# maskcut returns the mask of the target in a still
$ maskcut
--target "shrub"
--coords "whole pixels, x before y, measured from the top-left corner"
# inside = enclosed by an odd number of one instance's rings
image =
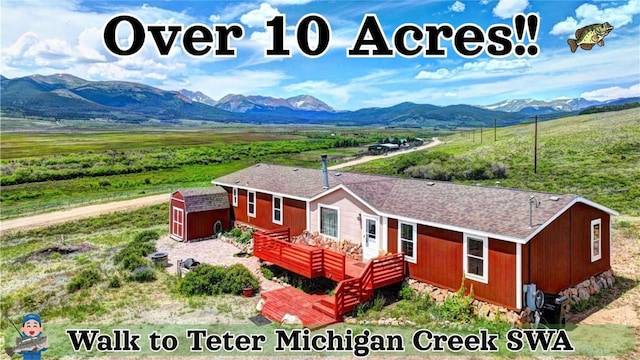
[[[251,271],[241,264],[235,264],[228,267],[222,280],[218,285],[220,293],[229,293],[238,295],[242,293],[243,288],[250,287],[257,289],[259,288],[259,281]]]
[[[265,278],[270,280],[273,279],[274,275],[273,271],[267,267],[263,266],[259,268],[262,274]]]
[[[122,284],[120,278],[116,275],[111,277],[110,277],[108,281],[108,287],[111,288],[120,288]]]
[[[126,270],[133,271],[142,266],[148,265],[148,261],[146,259],[139,255],[134,253],[129,253],[122,259],[121,264],[122,268]]]
[[[461,322],[470,322],[474,319],[472,301],[473,303],[473,288],[471,288],[469,295],[465,295],[466,289],[463,283],[458,291],[452,296],[448,297],[440,307],[440,315],[444,318],[450,321]]]
[[[215,290],[215,286],[224,276],[225,269],[219,266],[215,266],[206,264],[201,264],[185,275],[179,285],[179,292],[185,295],[191,296],[194,295],[209,295],[216,294]]]
[[[147,266],[143,266],[136,268],[133,272],[131,276],[131,280],[138,282],[151,282],[155,280],[156,278],[154,270],[151,267]]]
[[[405,285],[405,286],[402,287],[400,291],[400,298],[404,300],[411,300],[416,298],[416,291],[410,287]]]
[[[146,231],[141,232],[136,235],[133,241],[135,243],[144,243],[152,241],[159,239],[159,234],[155,231],[150,230],[146,230]]]
[[[240,236],[242,234],[242,230],[239,228],[234,228],[228,232],[227,235],[232,236],[236,238]]]
[[[236,241],[241,244],[246,244],[250,243],[253,237],[253,231],[251,230],[247,230],[249,231],[242,232],[240,236],[236,237]]]
[[[156,250],[155,244],[149,242],[145,242],[134,240],[128,244],[122,249],[118,252],[114,258],[114,263],[117,264],[121,263],[124,259],[130,256],[134,256],[145,257],[155,252]]]
[[[244,287],[251,286],[255,289],[259,288],[259,281],[246,267],[240,264],[231,265],[227,268],[205,264],[201,264],[192,271],[186,274],[180,283],[178,289],[181,294],[189,296],[198,295],[210,295],[227,293],[228,294],[241,294]]]
[[[91,267],[84,270],[74,277],[72,279],[67,285],[67,289],[69,293],[72,293],[82,289],[87,289],[98,283],[102,280],[100,269],[95,267]]]

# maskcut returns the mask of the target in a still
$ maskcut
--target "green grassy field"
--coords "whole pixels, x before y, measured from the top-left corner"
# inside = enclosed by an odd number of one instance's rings
[[[212,179],[260,162],[312,167],[317,166],[321,153],[330,154],[330,162],[335,163],[346,157],[352,157],[366,150],[366,145],[388,136],[406,137],[413,136],[431,136],[430,132],[399,129],[382,130],[321,127],[282,127],[274,126],[258,127],[236,126],[194,128],[190,126],[168,127],[118,128],[111,124],[94,123],[95,129],[87,129],[85,123],[74,123],[60,127],[45,120],[29,120],[34,129],[26,131],[10,120],[8,125],[3,118],[3,127],[9,130],[2,133],[2,148],[0,164],[0,197],[2,208],[0,218],[4,219],[88,204],[170,192],[179,188],[209,186]],[[361,144],[356,147],[343,148],[345,142]]]
[[[478,183],[492,186],[499,180],[500,186],[559,193],[569,193],[583,196],[625,214],[635,216],[640,215],[640,137],[640,115],[637,109],[623,111],[585,115],[538,123],[538,148],[537,173],[534,173],[534,124],[527,124],[498,129],[495,142],[493,129],[484,131],[481,144],[478,130],[473,136],[459,134],[441,138],[447,143],[427,151],[403,155],[387,159],[381,159],[347,169],[353,171],[436,179],[440,180],[450,178],[455,181],[472,184]],[[506,176],[495,176],[499,171],[504,166]]]

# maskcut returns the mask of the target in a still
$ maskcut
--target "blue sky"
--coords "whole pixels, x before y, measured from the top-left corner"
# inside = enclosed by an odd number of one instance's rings
[[[389,106],[406,101],[439,105],[461,104],[486,105],[507,99],[532,98],[543,100],[579,97],[601,100],[640,95],[640,0],[598,1],[475,0],[471,1],[324,1],[302,0],[226,1],[148,1],[67,0],[45,1],[35,0],[21,1],[1,0],[1,74],[10,78],[35,74],[69,73],[90,80],[118,80],[139,82],[169,90],[187,89],[200,91],[217,100],[226,94],[261,95],[285,98],[302,94],[313,95],[337,109],[351,110],[367,107]],[[451,40],[441,40],[442,46],[449,48],[446,58],[425,57],[349,58],[345,52],[356,40],[364,14],[376,14],[389,43],[395,29],[403,24],[449,24],[455,28],[471,22],[485,30],[494,24],[512,25],[512,17],[518,12],[539,14],[540,23],[536,42],[540,50],[538,56],[492,58],[484,52],[474,58],[463,58],[451,50]],[[211,54],[198,58],[187,55],[180,47],[180,37],[167,57],[160,57],[148,36],[144,47],[134,56],[116,57],[104,47],[103,36],[105,24],[117,14],[133,14],[145,24],[179,24],[185,27],[198,23],[206,25],[238,23],[244,30],[243,40],[231,40],[238,53],[235,58],[221,58]],[[306,57],[296,49],[294,31],[296,23],[311,12],[322,15],[332,27],[328,52],[316,58]],[[580,26],[607,21],[616,28],[605,39],[605,46],[571,53],[566,42]],[[277,14],[285,14],[287,21],[285,45],[294,51],[290,58],[265,57],[264,52],[270,43],[271,31],[263,23]],[[124,48],[131,43],[131,35],[126,27],[119,27],[119,43]],[[315,42],[315,26],[310,31],[310,41]]]

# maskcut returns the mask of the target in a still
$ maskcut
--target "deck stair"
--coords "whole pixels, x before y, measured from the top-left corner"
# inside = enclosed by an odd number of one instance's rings
[[[339,281],[333,295],[318,295],[306,294],[300,290],[288,287],[263,293],[262,296],[266,301],[262,311],[263,315],[275,321],[280,321],[285,314],[297,315],[305,326],[315,328],[341,321],[343,315],[370,299],[376,289],[402,281],[405,274],[404,253],[390,254],[372,259],[365,264],[332,251],[303,244],[291,243],[289,228],[270,231],[254,231],[254,256],[311,279],[321,277]]]

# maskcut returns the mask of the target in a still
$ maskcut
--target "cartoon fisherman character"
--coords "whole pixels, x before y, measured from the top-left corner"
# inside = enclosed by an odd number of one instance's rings
[[[604,38],[615,28],[607,22],[600,24],[594,24],[586,26],[576,30],[575,35],[576,39],[567,39],[572,53],[576,51],[578,47],[582,48],[584,50],[591,50],[596,43],[600,46],[604,46]]]
[[[46,336],[42,336],[43,329],[41,319],[39,315],[34,313],[29,313],[24,316],[20,333],[21,333],[21,338],[16,338],[16,346],[12,348],[5,348],[6,351],[9,356],[16,354],[22,355],[24,360],[40,360],[42,352],[47,350],[49,345]]]

